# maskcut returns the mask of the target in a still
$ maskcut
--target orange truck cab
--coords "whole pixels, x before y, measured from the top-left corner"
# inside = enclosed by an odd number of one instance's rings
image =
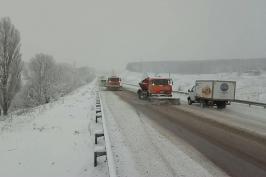
[[[107,89],[114,90],[120,90],[122,86],[121,83],[121,78],[116,76],[111,76],[110,78],[109,76],[106,82],[106,85]]]
[[[138,90],[139,99],[140,98],[147,98],[153,96],[172,97],[172,83],[173,85],[172,79],[168,78],[154,77],[147,77],[139,83],[140,87],[142,88]]]

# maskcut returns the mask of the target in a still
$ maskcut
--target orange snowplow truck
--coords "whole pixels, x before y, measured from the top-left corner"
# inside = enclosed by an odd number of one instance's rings
[[[121,82],[121,78],[120,78],[116,76],[111,76],[113,77],[108,77],[108,78],[106,82],[106,86],[108,90],[121,90],[122,88]]]
[[[180,100],[181,99],[172,97],[172,91],[173,93],[172,87],[173,83],[172,79],[168,78],[154,77],[147,77],[139,83],[140,87],[140,88],[137,92],[139,99],[146,99],[152,102],[157,102],[162,103],[160,102],[168,103],[176,105],[178,105],[180,104]]]
[[[139,83],[140,87],[140,88],[137,93],[140,99],[146,99],[152,97],[172,97],[172,84],[173,84],[172,80],[168,78],[152,77],[147,77]]]

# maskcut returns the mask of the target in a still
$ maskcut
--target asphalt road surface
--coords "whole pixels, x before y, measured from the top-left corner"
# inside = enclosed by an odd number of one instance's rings
[[[124,101],[133,106],[136,110],[140,111],[156,124],[175,135],[177,137],[182,139],[194,147],[220,168],[224,170],[228,175],[236,177],[253,176],[266,176],[266,136],[241,129],[235,125],[228,124],[228,119],[226,124],[205,117],[201,114],[196,112],[192,113],[181,108],[183,106],[176,106],[159,104],[152,104],[147,101],[138,99],[135,93],[128,91],[117,91],[113,92],[120,97]],[[168,139],[173,140],[173,137]]]

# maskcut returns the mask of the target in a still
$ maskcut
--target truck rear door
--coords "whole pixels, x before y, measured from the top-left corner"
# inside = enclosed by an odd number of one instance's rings
[[[222,100],[234,100],[235,98],[235,94],[236,82],[232,81],[216,81],[214,82],[213,93],[213,99]]]

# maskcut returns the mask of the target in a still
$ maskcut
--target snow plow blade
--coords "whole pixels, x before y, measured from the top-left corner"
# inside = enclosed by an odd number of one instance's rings
[[[151,97],[149,98],[148,98],[150,102],[158,104],[162,104],[160,103],[165,104],[180,105],[180,100],[179,98],[167,97]]]

